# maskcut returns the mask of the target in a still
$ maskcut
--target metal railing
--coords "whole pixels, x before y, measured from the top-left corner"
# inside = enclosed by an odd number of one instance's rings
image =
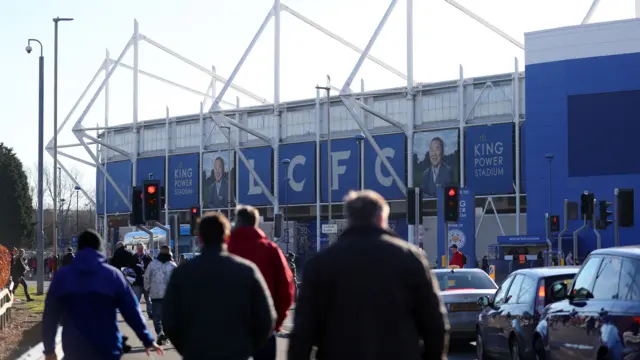
[[[0,290],[0,331],[4,329],[9,323],[11,319],[11,310],[13,303],[13,294],[11,291],[14,285],[13,282],[9,282],[9,287],[4,289]]]

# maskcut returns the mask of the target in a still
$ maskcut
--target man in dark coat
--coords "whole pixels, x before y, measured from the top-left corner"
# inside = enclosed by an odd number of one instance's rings
[[[25,295],[27,301],[33,301],[28,291],[28,286],[24,277],[29,268],[26,262],[25,251],[24,249],[20,249],[17,255],[14,256],[12,260],[11,272],[11,276],[15,285],[12,290],[14,294],[20,284],[23,286]]]
[[[63,267],[71,264],[74,258],[73,249],[69,247],[68,249],[67,247],[67,252],[62,259],[62,265]]]
[[[345,211],[349,224],[336,243],[320,253],[306,263],[294,318],[294,327],[291,333],[288,354],[288,360],[308,360],[313,347],[317,347],[317,358],[337,360],[348,359],[368,360],[413,359],[438,360],[447,358],[448,338],[448,322],[445,309],[439,295],[439,288],[431,274],[431,270],[422,250],[397,237],[387,229],[389,208],[384,199],[377,193],[368,190],[359,192],[351,192],[345,198]]]
[[[202,253],[185,264],[176,268],[173,272],[164,296],[162,316],[164,332],[184,360],[203,359],[247,359],[262,349],[274,330],[276,315],[266,282],[255,264],[229,253],[225,244],[229,235],[229,223],[224,215],[217,213],[204,215],[199,225],[199,235]]]
[[[124,267],[128,267],[130,263],[131,259],[133,255],[131,251],[127,250],[122,241],[121,241],[116,244],[116,249],[112,258],[110,264],[120,270]]]

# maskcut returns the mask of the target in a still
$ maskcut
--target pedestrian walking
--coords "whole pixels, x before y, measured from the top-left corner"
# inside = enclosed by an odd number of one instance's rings
[[[274,331],[279,332],[289,309],[293,303],[295,288],[293,276],[284,253],[274,242],[270,241],[259,227],[259,211],[251,206],[240,206],[236,208],[235,221],[236,227],[232,230],[229,242],[229,252],[255,263],[265,280],[271,295],[277,314],[277,318]],[[275,360],[276,354],[276,334],[274,333],[269,339],[265,347],[253,355],[254,360]]]
[[[66,266],[71,264],[74,258],[74,256],[73,249],[70,247],[68,247],[66,253],[62,259],[62,266]]]
[[[162,307],[166,289],[173,271],[177,266],[173,259],[169,246],[163,244],[160,248],[159,254],[156,259],[151,262],[144,274],[144,282],[145,290],[149,295],[152,302],[153,312],[154,315],[153,320],[154,327],[157,337],[156,341],[159,345],[163,345],[166,341],[166,337],[163,331],[162,320]]]
[[[134,269],[136,273],[136,280],[132,286],[134,292],[139,302],[143,296],[145,301],[147,314],[150,320],[153,320],[153,312],[152,301],[147,290],[145,290],[144,279],[144,273],[153,259],[146,251],[145,245],[141,242],[136,245],[136,252],[130,261],[129,267]]]
[[[121,272],[106,263],[106,258],[101,252],[102,238],[93,230],[87,230],[79,235],[77,255],[71,265],[61,268],[53,278],[46,297],[42,323],[42,331],[45,359],[50,360],[58,359],[55,353],[55,341],[58,325],[62,326],[62,344],[65,360],[116,360],[121,359],[123,351],[121,335],[118,328],[117,310],[143,343],[148,355],[152,351],[163,355],[163,349],[154,342],[150,332],[147,328],[141,312],[139,304]]]
[[[245,360],[261,349],[273,332],[276,316],[268,288],[258,268],[252,263],[229,253],[225,244],[229,235],[229,223],[225,216],[220,213],[209,213],[201,218],[198,235],[202,253],[174,270],[164,296],[162,318],[164,331],[174,347],[182,356],[184,360],[211,359]]]
[[[120,270],[125,267],[128,267],[133,256],[133,253],[127,249],[122,241],[118,241],[116,245],[116,249],[111,259],[110,264]]]
[[[460,251],[458,245],[454,244],[450,246],[450,250],[452,251],[452,255],[450,261],[449,266],[453,265],[462,268],[466,265],[467,261],[466,255],[465,255]]]
[[[26,260],[25,251],[24,249],[20,249],[17,254],[13,257],[12,262],[11,271],[11,275],[14,285],[12,291],[14,294],[20,285],[22,285],[24,289],[25,296],[28,302],[33,301],[33,300],[28,290],[28,286],[25,279],[25,275],[29,270]]]
[[[447,316],[429,265],[422,250],[397,237],[388,228],[389,207],[382,196],[370,190],[351,192],[344,199],[348,226],[334,244],[307,261],[303,275],[303,284],[296,305],[293,330],[290,335],[288,360],[308,360],[313,347],[317,347],[317,358],[334,360],[445,359],[448,346],[448,325]]]

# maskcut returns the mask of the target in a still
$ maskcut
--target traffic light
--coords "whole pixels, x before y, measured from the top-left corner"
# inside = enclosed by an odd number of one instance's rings
[[[131,203],[132,209],[130,217],[130,225],[135,226],[144,224],[143,215],[143,205],[142,207],[143,200],[142,187],[138,186],[134,186],[132,192]]]
[[[551,215],[550,218],[550,232],[559,232],[560,230],[560,217],[557,215]]]
[[[593,204],[595,197],[593,193],[583,193],[581,196],[581,212],[582,218],[583,220],[586,216],[586,220],[593,220],[593,213],[594,209],[593,208],[594,204]]]
[[[197,236],[200,219],[200,208],[199,206],[195,206],[190,208],[190,232],[191,236]]]
[[[619,226],[624,227],[630,227],[634,226],[634,189],[618,189],[618,222]]]
[[[416,225],[416,215],[418,218],[418,223],[422,225],[422,204],[421,189],[418,187],[411,187],[407,189],[407,216],[408,224],[412,225]],[[417,204],[415,203],[417,199]]]
[[[150,221],[159,221],[160,219],[161,208],[160,187],[160,182],[156,180],[148,180],[143,182],[143,213],[144,217],[143,219],[145,222]]]
[[[444,215],[445,222],[457,222],[459,218],[459,188],[455,186],[447,186],[443,188],[445,192],[444,196],[445,200],[444,207],[445,214]]]
[[[605,200],[599,200],[599,218],[597,224],[597,228],[602,230],[606,229],[609,225],[613,223],[613,219],[609,219],[614,213],[608,209],[614,204],[610,202]]]

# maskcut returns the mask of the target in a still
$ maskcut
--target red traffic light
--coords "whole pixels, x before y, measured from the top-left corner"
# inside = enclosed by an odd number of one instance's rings
[[[156,191],[157,190],[155,185],[149,185],[147,188],[147,193],[150,194],[154,194]]]
[[[451,188],[448,193],[449,196],[454,196],[456,194],[456,190],[452,188]]]
[[[198,210],[198,209],[194,207],[194,208],[191,209],[191,212],[194,214],[196,214]]]

